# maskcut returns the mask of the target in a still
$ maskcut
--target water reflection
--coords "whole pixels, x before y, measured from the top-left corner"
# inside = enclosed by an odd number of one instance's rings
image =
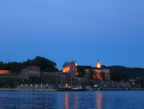
[[[77,109],[78,103],[78,94],[77,93],[73,93],[65,92],[64,95],[64,104],[63,102],[64,106],[64,109],[67,109],[72,108]]]
[[[17,109],[31,109],[40,108],[51,109],[124,109],[132,109],[130,108],[139,109],[143,109],[144,105],[144,96],[143,91],[119,91],[95,91],[75,92],[31,92],[24,92],[26,91],[19,92],[5,91],[1,91],[0,98],[0,109],[8,109],[12,108]]]
[[[68,95],[66,91],[65,98],[65,107],[66,105],[65,109],[68,109]]]
[[[101,106],[102,99],[102,95],[100,91],[97,91],[96,94],[96,105],[97,109],[101,109],[102,105]]]
[[[2,109],[3,108],[14,108],[18,109],[29,108],[57,108],[58,104],[57,106],[57,96],[53,93],[49,94],[42,92],[38,92],[36,93],[38,94],[34,94],[37,92],[22,92],[24,93],[17,92],[19,93],[6,93],[8,94],[3,96],[3,98],[2,96],[0,100],[1,106],[0,108]]]
[[[75,94],[74,99],[75,97],[74,102],[75,100],[75,106],[74,104],[75,108],[76,109],[77,109],[78,103],[78,94]]]

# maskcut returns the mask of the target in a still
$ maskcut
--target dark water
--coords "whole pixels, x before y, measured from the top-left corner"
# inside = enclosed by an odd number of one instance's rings
[[[144,91],[93,91],[73,92],[44,92],[26,91],[0,91],[0,105],[1,109],[13,108],[24,109],[38,108],[59,109],[144,109]]]

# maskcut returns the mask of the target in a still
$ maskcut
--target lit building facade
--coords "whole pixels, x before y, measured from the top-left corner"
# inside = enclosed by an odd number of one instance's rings
[[[0,74],[10,74],[12,72],[9,70],[0,70]]]
[[[99,73],[103,72],[105,75],[105,79],[108,80],[110,79],[110,73],[109,75],[110,70],[105,68],[91,68],[95,71],[97,78],[100,78],[98,79],[102,80],[101,74]],[[96,78],[96,77],[95,76],[95,78]]]
[[[33,76],[40,76],[40,67],[38,66],[28,66],[28,67],[21,69],[20,74],[24,75]]]
[[[71,70],[76,70],[76,66],[74,62],[74,61],[70,62],[66,62],[63,64],[63,68],[62,72],[69,72]]]
[[[93,70],[96,76],[93,77],[95,78],[100,78],[98,79],[102,80],[101,73],[102,71],[104,73],[105,77],[106,80],[110,80],[110,73],[109,75],[110,70],[103,66],[102,67],[99,61],[99,58],[96,65],[96,67],[88,66],[83,66],[77,65],[75,58],[74,61],[70,62],[65,62],[63,66],[63,70],[61,71],[66,72],[68,72],[72,70],[76,70],[76,76],[78,74],[77,71],[77,67],[83,67],[85,69],[86,73],[85,77],[89,77],[90,73],[90,70]]]
[[[105,80],[110,80],[110,73],[109,75],[110,70],[105,67],[101,65],[99,59],[98,60],[96,66],[97,67],[87,66],[83,66],[81,67],[85,68],[86,73],[85,77],[89,77],[90,73],[90,70],[93,70],[95,74],[94,73],[94,78],[100,78],[98,79],[103,80],[101,76],[101,72],[103,72],[105,76]]]

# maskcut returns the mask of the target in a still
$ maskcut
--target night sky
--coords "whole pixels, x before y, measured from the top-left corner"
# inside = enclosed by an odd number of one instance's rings
[[[144,68],[144,0],[0,0],[0,61],[7,62],[14,62],[12,61],[20,62],[35,58],[37,56],[41,56],[49,59],[57,63],[57,67],[60,71],[65,61],[68,62],[74,60],[75,56],[78,65],[88,65],[95,66],[98,58],[99,58],[101,64],[107,66],[116,65],[120,65],[128,67],[140,67]]]

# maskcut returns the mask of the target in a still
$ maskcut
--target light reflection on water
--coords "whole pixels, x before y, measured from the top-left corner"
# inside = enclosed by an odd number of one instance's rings
[[[85,91],[79,92],[81,91],[73,92],[43,92],[25,91],[0,91],[0,105],[1,109],[14,108],[20,109],[27,108],[29,109],[34,108],[39,108],[58,109],[83,109],[81,108],[86,109],[144,109],[144,91]]]
[[[68,109],[68,95],[66,91],[65,96],[65,105],[66,105],[65,109]]]
[[[96,94],[96,105],[97,109],[101,109],[101,102],[102,96],[100,91],[99,90]]]

